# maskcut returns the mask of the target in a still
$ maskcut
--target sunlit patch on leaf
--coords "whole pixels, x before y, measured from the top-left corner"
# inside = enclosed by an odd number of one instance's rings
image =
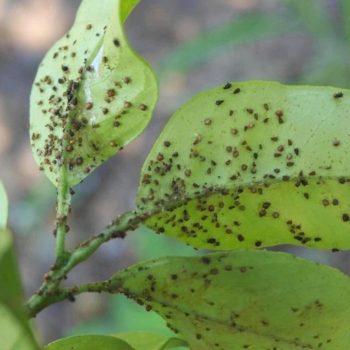
[[[103,0],[97,2],[93,0],[83,0],[75,22],[72,28],[48,53],[41,64],[35,79],[31,96],[30,128],[32,145],[35,158],[40,167],[55,185],[60,177],[66,177],[68,184],[72,186],[80,182],[94,169],[115,154],[125,145],[141,133],[150,121],[157,97],[157,84],[151,68],[130,48],[124,33],[123,23],[138,1]]]
[[[180,239],[196,247],[215,249],[229,249],[268,246],[285,243],[332,249],[345,249],[350,247],[350,175],[349,151],[350,91],[329,87],[287,86],[272,82],[248,82],[244,83],[229,83],[221,87],[199,94],[178,110],[170,120],[151,151],[143,167],[138,195],[138,205],[141,210],[159,213],[152,216],[146,223],[149,227]]]
[[[172,329],[187,340],[191,349],[210,350],[214,349],[227,350],[245,349],[254,350],[268,349],[281,350],[320,349],[345,349],[349,347],[350,341],[349,310],[347,303],[350,287],[349,278],[336,270],[286,254],[258,251],[244,251],[224,254],[214,254],[202,257],[189,258],[181,257],[164,258],[138,264],[125,270],[114,277],[113,285],[140,304],[144,304],[147,310],[154,310],[164,317]]]

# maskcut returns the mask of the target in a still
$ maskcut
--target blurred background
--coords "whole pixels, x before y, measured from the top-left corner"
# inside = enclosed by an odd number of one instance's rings
[[[172,112],[197,92],[233,80],[237,81],[255,79],[276,80],[287,83],[350,86],[350,0],[143,0],[127,22],[127,32],[134,48],[152,64],[159,77],[160,87],[160,100],[152,123],[145,133],[118,155],[96,171],[77,189],[73,204],[72,233],[69,239],[70,247],[98,232],[119,213],[133,208],[140,169],[149,149]],[[16,235],[16,243],[27,296],[35,291],[53,260],[53,228],[55,200],[55,189],[38,170],[31,153],[28,129],[28,103],[31,86],[38,65],[47,49],[70,27],[80,0],[0,0],[0,177],[6,185],[11,202],[10,223]],[[72,304],[67,302],[50,307],[37,317],[39,337],[46,342],[65,335],[81,333],[107,333],[130,330],[158,330],[168,332],[162,320],[154,314],[145,312],[138,306],[120,296],[82,295]],[[114,241],[104,246],[94,257],[71,274],[67,283],[73,284],[104,279],[117,270],[141,259],[167,255],[194,255],[200,253],[182,244],[141,228],[123,241]],[[338,267],[346,273],[350,273],[350,255],[345,253],[333,253],[288,247],[277,247],[302,256]]]

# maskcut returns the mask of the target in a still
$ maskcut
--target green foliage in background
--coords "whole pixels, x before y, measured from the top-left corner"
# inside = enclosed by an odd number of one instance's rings
[[[293,78],[290,82],[300,82],[309,84],[334,85],[345,87],[349,85],[350,66],[347,58],[349,54],[350,30],[349,18],[350,14],[350,8],[348,0],[335,0],[330,3],[325,0],[310,0],[306,1],[290,0],[285,0],[278,3],[278,10],[267,14],[266,11],[252,10],[236,18],[199,33],[198,36],[176,48],[160,62],[159,71],[161,77],[165,77],[174,72],[181,72],[185,73],[196,68],[201,64],[208,63],[215,54],[225,54],[240,47],[250,45],[265,40],[281,38],[288,41],[288,34],[294,34],[301,35],[309,39],[312,50],[312,56],[308,59],[303,58],[299,63],[303,65],[298,76]]]

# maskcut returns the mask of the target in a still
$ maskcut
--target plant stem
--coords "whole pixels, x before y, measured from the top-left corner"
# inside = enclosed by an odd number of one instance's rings
[[[68,185],[65,166],[62,166],[62,172],[61,170],[60,180],[58,184],[57,193],[57,203],[56,226],[56,265],[61,266],[67,257],[67,253],[65,247],[66,235],[69,229],[67,224],[68,220],[68,216],[70,211],[71,198],[70,189]]]
[[[127,231],[133,231],[143,222],[150,216],[147,214],[140,213],[136,211],[132,211],[121,215],[109,225],[105,228],[103,232],[80,244],[72,254],[71,259],[73,267],[89,258],[103,243],[105,243],[114,238],[125,238]]]
[[[37,296],[39,295],[34,295],[31,299],[26,305],[27,315],[30,317],[35,317],[36,314],[43,309],[52,304],[65,300],[75,301],[75,296],[86,292],[93,293],[100,293],[104,292],[113,294],[123,292],[122,283],[121,279],[118,278],[118,272],[111,279],[104,281],[92,283],[85,284],[68,288],[59,288],[53,293],[45,298],[41,298]]]
[[[39,289],[27,302],[25,306],[27,311],[27,315],[31,318],[36,316],[40,311],[50,304],[66,299],[70,299],[71,294],[66,291],[57,287],[64,277],[77,265],[86,260],[104,243],[114,238],[124,238],[128,230],[129,231],[134,230],[150,216],[136,211],[128,212],[120,216],[108,226],[105,229],[102,233],[79,245],[70,255],[66,257],[63,255],[64,259],[56,263],[45,277],[42,285]]]

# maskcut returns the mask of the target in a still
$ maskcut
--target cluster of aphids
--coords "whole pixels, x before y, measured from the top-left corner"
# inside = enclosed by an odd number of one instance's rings
[[[126,76],[119,80],[109,79],[110,85],[105,92],[103,101],[99,100],[92,95],[89,84],[98,83],[99,75],[95,70],[103,70],[109,77],[113,75],[110,66],[109,58],[105,56],[100,57],[97,68],[95,62],[97,53],[90,49],[86,49],[70,36],[72,34],[67,34],[64,39],[65,43],[60,45],[52,55],[52,59],[46,70],[47,74],[36,79],[35,86],[39,92],[38,96],[43,96],[37,102],[38,109],[45,119],[45,124],[41,121],[37,132],[32,133],[31,138],[37,154],[41,162],[41,169],[47,168],[54,173],[58,173],[58,168],[64,165],[68,170],[73,170],[78,166],[84,173],[90,173],[98,164],[103,156],[107,158],[121,148],[116,133],[107,133],[112,128],[122,128],[122,118],[134,105],[129,101],[122,101],[121,108],[115,114],[116,108],[114,102],[117,101],[118,90],[132,83],[132,77]],[[112,45],[117,49],[121,49],[121,42],[115,37]],[[147,104],[140,104],[137,108],[141,111],[147,111]],[[93,34],[93,25],[87,24],[85,30]],[[44,138],[40,131],[44,126],[49,131]],[[44,71],[44,65],[40,68]],[[101,35],[97,32],[96,37]]]

